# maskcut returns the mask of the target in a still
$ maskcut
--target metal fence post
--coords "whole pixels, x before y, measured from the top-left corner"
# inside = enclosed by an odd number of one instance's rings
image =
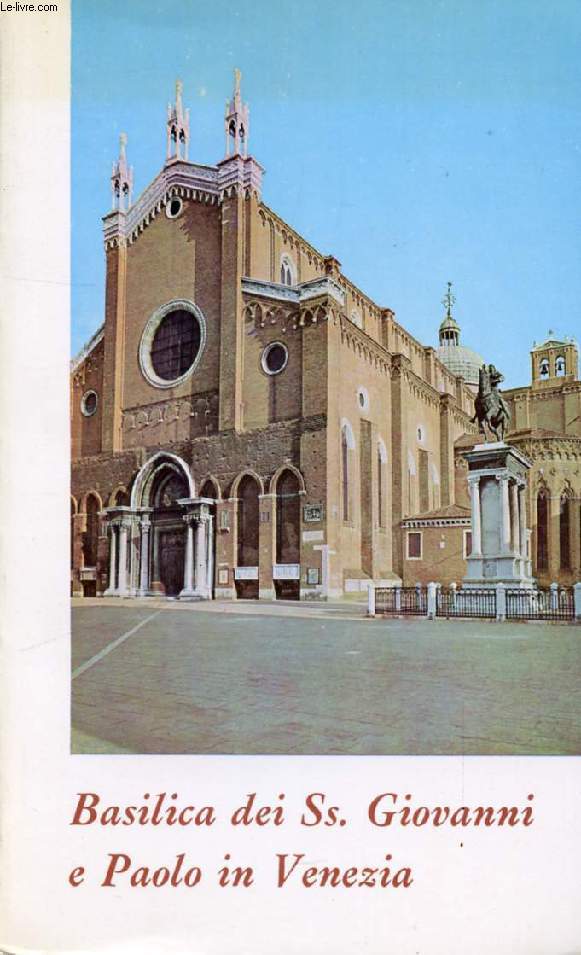
[[[577,582],[573,587],[574,595],[574,614],[576,620],[581,620],[581,582]]]
[[[373,617],[375,616],[375,587],[372,581],[368,588],[368,616]]]
[[[436,615],[436,599],[437,587],[435,582],[429,582],[427,586],[427,618],[431,620],[435,619]]]
[[[506,592],[504,584],[498,583],[496,586],[496,621],[506,621]]]

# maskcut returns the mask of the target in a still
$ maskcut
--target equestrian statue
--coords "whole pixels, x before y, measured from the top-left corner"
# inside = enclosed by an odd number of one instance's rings
[[[491,364],[484,364],[479,371],[479,389],[475,401],[475,414],[471,422],[478,420],[480,434],[487,435],[486,426],[491,431],[497,441],[503,441],[506,428],[510,420],[510,412],[507,405],[498,389],[498,385],[505,377]]]

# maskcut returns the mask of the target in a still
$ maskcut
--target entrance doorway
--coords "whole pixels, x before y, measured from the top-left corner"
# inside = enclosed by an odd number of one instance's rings
[[[183,519],[183,511],[177,501],[188,496],[188,486],[184,475],[172,464],[164,464],[154,475],[150,500],[153,506],[152,518],[154,543],[153,548],[152,589],[169,597],[177,597],[184,586],[184,575],[186,531]]]
[[[178,596],[184,585],[185,529],[159,530],[159,580],[163,584],[166,596]]]

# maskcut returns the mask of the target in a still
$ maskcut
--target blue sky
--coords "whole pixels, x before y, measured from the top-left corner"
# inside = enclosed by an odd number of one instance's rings
[[[504,370],[507,387],[529,383],[529,348],[552,328],[557,334],[581,336],[581,65],[581,2],[524,0],[326,0],[246,0],[245,4],[220,0],[73,0],[72,141],[73,181],[73,352],[77,350],[103,320],[105,279],[100,217],[109,211],[111,162],[117,156],[119,131],[126,131],[137,196],[162,167],[165,157],[165,111],[178,75],[184,83],[184,103],[191,108],[191,160],[214,164],[223,157],[223,111],[235,65],[242,69],[242,93],[250,105],[250,151],[266,169],[262,198],[322,253],[337,256],[345,274],[378,303],[395,309],[399,321],[425,344],[436,344],[446,282],[453,280],[462,340]]]

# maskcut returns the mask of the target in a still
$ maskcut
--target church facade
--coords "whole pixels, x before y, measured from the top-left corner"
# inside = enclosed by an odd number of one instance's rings
[[[124,136],[112,177],[113,211],[103,218],[106,267],[105,322],[72,364],[72,425],[71,574],[73,595],[163,596],[185,599],[236,598],[328,599],[364,591],[370,581],[405,582],[435,566],[411,521],[436,521],[442,574],[457,580],[469,545],[470,517],[458,443],[478,440],[472,419],[474,391],[463,366],[448,368],[442,350],[422,345],[398,323],[393,311],[372,301],[345,276],[337,259],[316,250],[261,200],[262,167],[248,152],[249,116],[238,77],[224,118],[225,156],[214,167],[189,160],[189,119],[178,83],[175,103],[168,108],[166,160],[158,175],[134,203]],[[579,498],[578,471],[571,494]]]

